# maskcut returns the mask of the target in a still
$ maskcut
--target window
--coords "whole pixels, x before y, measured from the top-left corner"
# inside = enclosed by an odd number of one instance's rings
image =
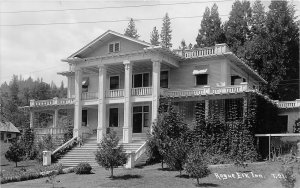
[[[168,71],[161,71],[160,80],[160,87],[163,88],[168,88],[168,78],[169,74],[168,76]]]
[[[87,126],[87,119],[88,121],[87,114],[87,110],[82,110],[82,126]]]
[[[120,51],[120,43],[118,42],[114,42],[116,43],[110,43],[108,49],[109,47],[109,53],[118,52]]]
[[[82,92],[88,92],[89,80],[89,79],[90,78],[86,77],[82,79]]]
[[[11,133],[7,133],[7,138],[11,138]]]
[[[110,79],[110,90],[119,89],[120,88],[120,84],[119,81],[120,83],[119,76],[111,76]]]
[[[143,127],[149,127],[150,123],[150,119],[149,106],[134,106],[133,109],[133,113],[136,114],[141,114],[142,116],[142,122],[141,122],[143,125]]]
[[[242,78],[240,76],[234,75],[232,76],[231,77],[231,85],[238,85],[242,82]]]
[[[208,83],[208,74],[200,74],[196,75],[196,83],[197,87],[199,85],[207,85]]]
[[[143,73],[141,74],[134,74],[133,77],[133,88],[144,87],[149,87],[150,85],[150,74],[148,73]]]
[[[109,127],[118,127],[118,120],[119,122],[118,117],[118,108],[110,108],[109,113]]]

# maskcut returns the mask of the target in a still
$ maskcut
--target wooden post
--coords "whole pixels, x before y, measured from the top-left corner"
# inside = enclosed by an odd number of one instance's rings
[[[271,155],[270,157],[271,153],[271,134],[269,134],[269,162],[271,159]]]
[[[99,99],[98,106],[98,119],[97,136],[97,143],[100,143],[106,133],[106,101],[105,96],[106,88],[106,84],[107,68],[103,65],[102,65],[98,67],[99,69],[99,80],[98,99]]]
[[[132,112],[131,114],[132,108],[131,98],[132,80],[132,64],[130,61],[126,60],[123,63],[125,67],[125,74],[124,101],[124,117],[123,136],[123,143],[131,143],[132,139]]]

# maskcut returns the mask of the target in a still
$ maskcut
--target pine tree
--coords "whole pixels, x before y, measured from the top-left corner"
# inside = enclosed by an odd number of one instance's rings
[[[128,24],[128,26],[125,31],[124,35],[132,38],[138,39],[139,37],[138,33],[137,35],[137,30],[135,26],[135,22],[134,22],[133,18],[131,18]]]
[[[198,35],[196,39],[197,45],[199,47],[208,46],[212,46],[217,43],[221,43],[225,42],[225,37],[224,32],[221,26],[221,20],[219,16],[218,9],[218,7],[215,3],[210,10],[207,6],[203,15],[203,18],[201,22],[201,27],[199,31]]]
[[[151,31],[150,41],[152,45],[158,46],[160,44],[159,39],[159,35],[158,31],[156,27],[154,27],[152,33]]]
[[[233,52],[238,56],[242,58],[244,58],[245,54],[244,44],[250,38],[250,34],[251,18],[252,10],[250,6],[250,2],[245,0],[245,1],[240,2],[239,0],[236,0],[233,5],[230,14],[228,22],[225,25],[225,32],[227,43]]]
[[[184,50],[188,47],[187,46],[186,43],[184,39],[182,39],[180,48]]]
[[[121,166],[125,164],[127,160],[126,155],[123,151],[123,149],[122,145],[118,145],[119,143],[119,138],[117,137],[115,132],[111,132],[104,137],[100,144],[99,149],[96,153],[95,156],[96,161],[107,170],[111,169],[111,178],[113,178],[113,169],[119,166]]]
[[[171,32],[172,34],[171,26],[170,17],[169,19],[168,13],[166,13],[163,19],[163,22],[160,36],[161,38],[161,45],[166,48],[171,48],[172,46],[171,40],[172,38]]]

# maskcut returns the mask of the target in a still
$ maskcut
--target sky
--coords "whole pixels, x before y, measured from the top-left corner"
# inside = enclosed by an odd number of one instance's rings
[[[19,75],[26,79],[30,76],[34,79],[41,78],[48,83],[52,81],[59,86],[62,80],[66,85],[66,78],[56,73],[68,70],[68,64],[61,61],[109,29],[120,33],[124,33],[130,18],[134,19],[140,39],[149,42],[151,32],[155,26],[160,32],[162,24],[162,19],[167,11],[171,19],[172,37],[173,48],[178,48],[182,39],[189,43],[195,44],[195,40],[198,32],[204,11],[207,6],[211,8],[214,3],[218,4],[218,9],[222,22],[227,21],[234,0],[184,0],[141,1],[134,0],[128,1],[106,1],[62,0],[58,1],[40,0],[0,0],[0,85],[4,82],[9,82],[14,74]],[[293,3],[296,7],[296,15],[300,15],[300,1],[294,1]],[[270,1],[263,1],[266,11]],[[77,23],[79,22],[90,22],[88,23]]]

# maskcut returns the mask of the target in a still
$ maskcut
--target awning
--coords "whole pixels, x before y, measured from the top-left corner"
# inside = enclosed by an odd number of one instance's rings
[[[83,78],[82,81],[82,86],[88,86],[89,84],[89,77],[85,77],[87,78]]]
[[[198,66],[196,67],[195,67],[193,71],[193,75],[206,74],[208,74],[208,66]]]

